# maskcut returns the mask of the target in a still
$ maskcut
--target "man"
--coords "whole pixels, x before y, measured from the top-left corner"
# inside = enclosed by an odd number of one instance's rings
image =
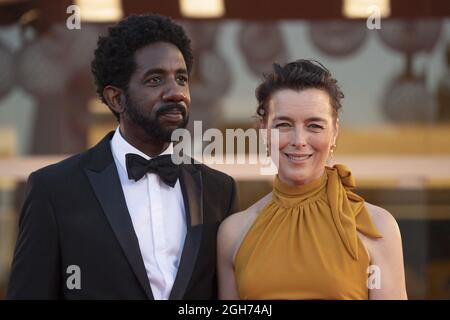
[[[213,299],[217,298],[216,271],[216,232],[219,224],[226,216],[235,211],[235,183],[231,177],[200,164],[188,164],[174,165],[170,155],[174,153],[170,134],[176,129],[186,127],[190,107],[189,76],[193,61],[189,40],[181,27],[169,19],[158,15],[129,16],[111,29],[108,35],[100,38],[92,66],[99,96],[119,120],[119,127],[91,149],[51,166],[38,170],[30,175],[27,194],[19,222],[19,233],[12,267],[7,299]]]

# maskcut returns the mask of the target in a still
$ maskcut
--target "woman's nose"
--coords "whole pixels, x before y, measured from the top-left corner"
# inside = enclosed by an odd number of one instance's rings
[[[305,132],[301,129],[295,129],[293,132],[293,136],[291,140],[291,144],[296,147],[302,147],[306,146],[306,137]]]

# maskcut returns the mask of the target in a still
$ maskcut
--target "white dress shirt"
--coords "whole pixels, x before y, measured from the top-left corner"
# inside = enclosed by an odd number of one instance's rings
[[[111,149],[118,172],[128,209],[139,244],[141,253],[154,298],[158,300],[168,299],[176,276],[186,235],[186,221],[184,204],[179,179],[176,183],[174,189],[166,185],[157,174],[149,173],[136,182],[128,178],[125,155],[132,152],[149,160],[151,158],[134,147],[125,140],[117,127],[111,142]],[[173,144],[172,144],[161,154],[173,154]]]

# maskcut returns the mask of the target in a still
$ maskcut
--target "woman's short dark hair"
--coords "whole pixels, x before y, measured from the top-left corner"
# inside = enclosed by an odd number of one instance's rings
[[[281,89],[285,89],[302,90],[310,88],[314,88],[323,90],[329,94],[333,114],[333,118],[337,119],[338,113],[342,106],[341,101],[344,95],[337,84],[337,80],[333,78],[329,70],[323,66],[320,62],[313,60],[300,59],[282,66],[276,63],[273,64],[273,72],[264,75],[263,82],[256,88],[255,93],[258,102],[257,115],[263,121],[267,120],[268,108],[268,103],[272,95],[277,91]]]
[[[154,14],[148,14],[146,15],[131,15],[126,18],[114,26],[109,28],[108,35],[99,38],[95,52],[95,56],[91,64],[91,69],[95,79],[97,93],[101,100],[106,104],[103,94],[104,88],[108,85],[113,85],[125,91],[128,89],[129,81],[136,68],[134,53],[139,49],[154,42],[167,42],[176,46],[180,51],[184,58],[188,72],[192,71],[193,57],[190,41],[182,27],[169,18]],[[117,119],[119,114],[114,113]]]

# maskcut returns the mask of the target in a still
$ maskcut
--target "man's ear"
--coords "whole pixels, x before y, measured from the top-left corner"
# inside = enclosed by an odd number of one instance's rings
[[[107,85],[103,90],[103,96],[106,101],[109,108],[113,111],[119,114],[123,113],[125,109],[124,97],[122,89],[119,88],[111,85]]]

